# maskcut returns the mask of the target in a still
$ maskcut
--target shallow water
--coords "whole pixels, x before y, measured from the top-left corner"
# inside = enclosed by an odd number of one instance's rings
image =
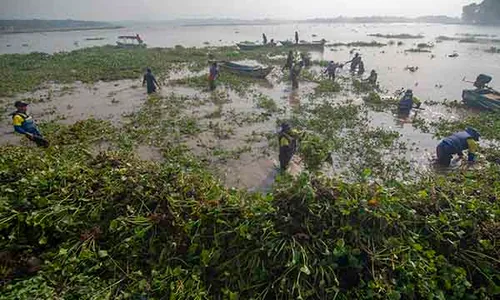
[[[500,56],[482,51],[491,45],[467,44],[450,41],[435,44],[430,53],[405,53],[405,49],[414,48],[420,42],[433,42],[438,35],[455,36],[460,33],[476,33],[500,35],[500,28],[453,25],[401,24],[333,24],[301,24],[295,25],[183,27],[154,25],[114,30],[0,35],[0,53],[40,51],[48,52],[73,50],[85,46],[100,45],[114,42],[115,37],[122,34],[139,33],[150,46],[203,46],[203,42],[208,41],[212,45],[232,45],[239,41],[254,40],[266,32],[269,38],[285,39],[296,30],[300,31],[302,39],[312,40],[313,33],[332,42],[372,41],[388,42],[388,39],[368,37],[368,33],[399,33],[424,34],[425,38],[418,40],[403,40],[404,46],[366,47],[354,50],[350,47],[327,48],[322,52],[312,52],[313,59],[330,60],[345,62],[351,58],[353,52],[361,52],[367,73],[372,69],[378,70],[380,87],[389,95],[402,88],[412,88],[416,96],[425,101],[459,100],[463,89],[472,87],[462,79],[472,80],[480,73],[487,73],[500,81]],[[216,105],[212,103],[192,108],[191,112],[207,130],[195,137],[186,140],[186,144],[198,155],[210,155],[214,149],[234,150],[241,146],[250,145],[251,151],[242,153],[238,158],[210,159],[228,186],[236,186],[251,189],[266,189],[271,185],[276,172],[277,152],[269,148],[267,139],[261,136],[253,142],[247,142],[253,131],[258,134],[273,133],[276,129],[276,116],[264,122],[239,126],[226,119],[230,113],[253,113],[263,111],[256,109],[252,96],[240,96],[228,90],[229,102],[223,105],[221,119],[210,119],[205,117],[216,110]],[[139,79],[89,85],[79,83],[63,86],[49,84],[35,93],[19,95],[15,98],[32,98],[39,102],[30,106],[31,113],[37,120],[50,120],[64,118],[59,121],[70,124],[90,117],[106,119],[119,124],[123,115],[138,111],[147,97]],[[433,136],[414,129],[410,119],[402,120],[390,112],[370,112],[371,125],[398,131],[413,150],[405,154],[416,170],[433,168],[431,163],[438,141]],[[257,91],[275,100],[279,107],[286,107],[287,114],[307,101],[306,95],[312,93],[315,83],[302,82],[299,91],[291,91],[289,83],[280,82],[281,72],[276,69],[269,77],[270,84],[256,87]],[[427,120],[460,118],[465,112],[435,105],[416,112],[420,118]],[[164,95],[171,93],[208,98],[209,93],[184,87],[167,85],[159,92]],[[19,137],[13,134],[9,118],[1,118],[0,124],[1,143],[19,143]],[[140,146],[135,150],[141,158],[148,160],[162,160],[160,150],[145,146]],[[218,123],[234,132],[222,140],[209,125]],[[342,93],[333,97],[340,102],[349,99],[362,105],[361,96]],[[170,74],[169,80],[202,74],[181,71]],[[83,41],[87,37],[107,37],[105,41]],[[413,73],[406,70],[405,66],[418,66],[419,70]],[[349,77],[346,66],[338,75]],[[447,56],[455,51],[460,55],[456,59]],[[21,47],[22,43],[28,43],[29,47]],[[74,41],[79,41],[79,47],[74,46]],[[16,99],[3,99],[9,103]],[[293,169],[297,171],[301,168],[294,165]]]

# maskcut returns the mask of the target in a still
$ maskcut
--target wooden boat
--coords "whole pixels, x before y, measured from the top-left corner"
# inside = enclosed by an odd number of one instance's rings
[[[325,39],[320,41],[306,42],[300,42],[297,44],[291,41],[280,41],[281,44],[286,47],[300,48],[319,49],[323,49],[326,43]]]
[[[138,35],[134,36],[119,36],[118,39],[119,39],[116,43],[118,47],[123,48],[146,48],[147,46],[144,42]]]
[[[267,48],[274,47],[274,45],[272,44],[258,44],[242,43],[238,43],[237,46],[238,46],[240,50],[242,50],[246,51],[259,49],[263,48]]]
[[[230,72],[241,75],[256,78],[264,78],[272,71],[273,67],[265,67],[267,68],[253,66],[249,66],[228,62],[221,62],[220,65],[221,68]]]
[[[464,90],[462,96],[463,101],[467,106],[477,108],[488,110],[500,110],[500,92],[494,90],[490,88],[485,88],[481,89],[469,90]]]

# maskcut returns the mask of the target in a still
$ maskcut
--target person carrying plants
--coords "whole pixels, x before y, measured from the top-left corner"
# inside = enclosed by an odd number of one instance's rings
[[[299,79],[300,73],[302,69],[301,63],[295,63],[291,69],[291,73],[292,89],[298,89],[299,87]]]
[[[437,155],[438,164],[442,166],[447,167],[450,165],[453,154],[458,154],[459,160],[464,158],[463,151],[468,149],[468,162],[471,163],[475,161],[477,156],[477,152],[479,148],[478,142],[480,138],[480,134],[474,128],[468,127],[464,131],[456,133],[442,140],[436,149]]]
[[[285,173],[291,160],[296,152],[298,148],[298,140],[300,137],[300,132],[296,130],[291,128],[291,126],[287,123],[282,123],[280,131],[278,135],[279,139],[279,153],[280,171]]]
[[[403,115],[409,115],[413,107],[414,108],[420,108],[421,104],[421,102],[418,98],[414,97],[412,89],[408,89],[405,93],[403,97],[401,99],[399,103],[399,113]]]
[[[145,76],[144,74],[142,86],[146,85],[147,87],[147,94],[151,94],[156,92],[156,87],[160,88],[160,86],[152,72],[150,68],[147,68],[147,70]]]
[[[213,62],[209,70],[209,78],[208,76],[209,83],[209,87],[211,91],[214,91],[216,88],[216,81],[219,75],[219,72],[217,62]]]
[[[286,69],[290,70],[292,68],[294,59],[294,54],[292,50],[290,50],[287,57],[286,62],[282,69],[283,72]]]
[[[337,69],[342,67],[342,65],[340,64],[335,63],[334,61],[330,61],[327,66],[327,67],[324,72],[324,74],[327,74],[329,79],[330,80],[335,81],[336,73]]]
[[[17,110],[11,114],[13,122],[14,131],[25,136],[29,139],[34,142],[40,147],[49,147],[49,142],[45,139],[43,137],[32,117],[27,114],[28,104],[22,101],[16,101],[14,104]]]

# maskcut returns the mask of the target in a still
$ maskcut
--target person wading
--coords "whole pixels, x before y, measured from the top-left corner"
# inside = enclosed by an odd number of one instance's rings
[[[284,173],[287,169],[290,162],[297,150],[298,146],[298,140],[300,133],[296,130],[292,129],[288,123],[281,123],[281,129],[278,135],[279,139],[279,153],[280,171]]]
[[[330,61],[328,64],[327,68],[325,69],[324,73],[327,74],[329,79],[333,81],[335,81],[336,73],[337,69],[342,67],[342,65],[338,64],[333,61]]]
[[[351,63],[350,70],[350,71],[354,73],[356,69],[361,61],[361,55],[360,57],[359,53],[356,53],[353,59],[345,63]]]
[[[16,132],[25,136],[29,139],[34,142],[41,147],[49,147],[49,142],[45,139],[43,137],[32,117],[27,114],[28,104],[22,101],[18,101],[14,104],[17,110],[11,114],[14,128],[15,132]]]
[[[218,79],[219,73],[217,62],[213,62],[209,70],[209,78],[208,76],[209,84],[209,88],[212,92],[213,91],[216,89],[216,80]]]
[[[143,86],[146,85],[147,89],[147,94],[151,94],[156,92],[156,87],[160,88],[160,86],[152,72],[150,68],[147,68],[146,74],[144,75],[143,80]]]
[[[468,150],[468,162],[471,163],[475,161],[477,156],[477,152],[479,148],[478,142],[480,138],[480,134],[473,128],[468,127],[464,130],[466,131],[458,132],[442,140],[436,149],[438,162],[439,165],[446,167],[450,166],[453,155],[457,154],[460,160],[464,158],[463,151]]]
[[[399,103],[399,114],[402,115],[409,115],[412,109],[415,108],[419,109],[421,105],[421,101],[418,98],[414,97],[412,89],[408,89],[405,93],[403,97],[401,99]]]

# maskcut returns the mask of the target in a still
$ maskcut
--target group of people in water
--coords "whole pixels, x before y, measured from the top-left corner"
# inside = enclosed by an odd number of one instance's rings
[[[480,135],[477,130],[469,127],[442,140],[438,145],[436,149],[437,161],[440,166],[450,166],[453,155],[458,155],[459,159],[464,159],[463,151],[468,150],[468,154],[467,161],[472,162],[476,161]],[[27,112],[28,107],[28,103],[21,101],[16,101],[14,105],[17,109],[11,114],[12,122],[15,132],[23,135],[41,147],[48,147],[49,143],[43,136],[33,119]],[[299,141],[303,135],[293,128],[287,123],[283,123],[279,132],[279,159],[281,171],[286,171],[289,164],[294,155],[297,151]],[[291,50],[288,54],[286,62],[281,71],[289,70],[293,90],[298,88],[298,82],[300,73],[303,68],[311,64],[310,58],[302,52],[296,60],[296,54]],[[330,61],[324,72],[331,81],[335,80],[337,70],[346,64],[351,63],[350,69],[353,74],[358,69],[357,74],[360,74],[360,69],[364,71],[364,65],[360,56],[357,52],[353,59],[343,64],[337,63]],[[412,109],[420,109],[421,102],[413,94],[412,90],[408,88],[399,102],[399,113],[402,115],[409,115]],[[143,86],[146,85],[147,94],[155,93],[157,89],[161,88],[150,68],[147,68],[146,72],[143,77]],[[209,69],[209,77],[208,75],[209,88],[212,92],[216,87],[216,81],[219,75],[219,71],[217,62],[212,62]],[[376,89],[378,76],[375,70],[372,70],[369,77],[364,80]],[[298,44],[298,33],[296,33],[296,41]],[[266,41],[265,34],[263,39]]]

